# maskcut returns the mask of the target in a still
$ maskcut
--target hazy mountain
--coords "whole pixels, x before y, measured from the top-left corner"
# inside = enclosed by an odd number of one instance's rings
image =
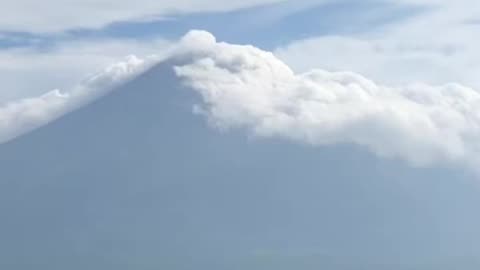
[[[477,181],[455,170],[412,169],[401,162],[380,160],[352,146],[316,147],[277,140],[252,138],[240,131],[222,131],[209,127],[204,118],[191,112],[198,98],[194,92],[179,87],[170,62],[164,62],[104,97],[39,129],[0,146],[0,267],[9,269],[238,269],[478,269],[478,261],[471,259],[480,254],[480,219],[476,213],[480,200]]]

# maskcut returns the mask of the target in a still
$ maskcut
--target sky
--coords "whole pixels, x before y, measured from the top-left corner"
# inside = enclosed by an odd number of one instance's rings
[[[0,227],[0,233],[8,240],[0,245],[0,262],[13,269],[159,269],[332,269],[478,269],[480,221],[475,214],[479,202],[480,130],[480,60],[478,36],[480,3],[470,0],[449,1],[443,0],[267,0],[229,1],[208,0],[154,1],[49,1],[18,0],[5,4],[0,13],[0,154],[0,212],[8,222]]]
[[[0,28],[0,56],[2,60],[2,83],[8,90],[2,91],[0,98],[6,100],[41,94],[53,88],[64,88],[79,81],[87,75],[103,68],[129,54],[143,55],[147,54],[162,53],[169,42],[174,41],[192,29],[208,30],[222,40],[244,44],[251,44],[270,50],[276,50],[304,39],[324,35],[348,34],[355,35],[371,31],[372,25],[391,23],[400,19],[415,15],[421,9],[415,6],[395,4],[384,2],[338,2],[301,0],[294,3],[290,1],[279,1],[279,3],[259,2],[256,7],[250,7],[249,0],[236,9],[228,6],[201,10],[194,10],[188,13],[179,6],[177,12],[170,14],[166,13],[162,4],[158,4],[159,18],[155,19],[148,17],[132,21],[128,18],[145,16],[145,10],[139,9],[137,14],[132,10],[129,16],[121,17],[122,11],[111,15],[120,16],[117,20],[104,20],[93,27],[88,25],[92,22],[89,8],[98,9],[97,13],[109,8],[108,3],[83,7],[85,12],[76,11],[83,18],[70,27],[58,29],[58,25],[68,26],[70,22],[67,18],[51,22],[55,17],[48,14],[53,10],[47,5],[43,14],[38,16],[38,20],[46,20],[45,22],[33,24],[24,23],[30,19],[29,8],[35,8],[35,2],[18,3],[18,8],[23,11],[16,14],[18,25],[14,27],[5,23]],[[20,83],[19,76],[25,76],[29,74],[38,87],[32,90],[28,82]],[[4,11],[12,14],[16,11]],[[51,62],[44,59],[56,59]],[[60,6],[54,9],[61,11]],[[224,8],[223,12],[215,11]],[[151,14],[150,8],[145,9]]]

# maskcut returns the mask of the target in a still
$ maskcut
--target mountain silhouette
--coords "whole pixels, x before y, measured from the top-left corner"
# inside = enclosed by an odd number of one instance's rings
[[[201,102],[196,93],[180,85],[172,69],[174,63],[165,61],[96,101],[36,130],[0,146],[0,266],[5,269],[276,269],[478,269],[479,263],[473,259],[478,254],[480,221],[475,212],[480,202],[476,181],[453,169],[416,169],[394,160],[381,160],[351,145],[316,147],[273,139],[254,138],[240,130],[223,131],[210,127],[204,117],[193,113],[193,105]],[[444,260],[453,264],[435,265]]]

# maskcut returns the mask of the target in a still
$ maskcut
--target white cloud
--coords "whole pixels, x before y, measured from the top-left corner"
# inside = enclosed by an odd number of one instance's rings
[[[437,86],[414,84],[403,87],[389,87],[377,84],[357,74],[350,72],[330,72],[322,70],[313,70],[298,74],[271,53],[253,47],[218,43],[212,35],[206,32],[194,31],[183,38],[169,58],[178,64],[172,66],[178,77],[178,83],[185,85],[201,95],[203,101],[196,110],[207,117],[211,125],[223,129],[245,129],[255,136],[284,138],[313,145],[324,145],[345,143],[360,145],[381,157],[400,158],[414,165],[422,166],[440,163],[479,165],[480,156],[480,93],[470,88],[456,84]],[[117,65],[82,83],[66,95],[55,91],[41,97],[12,103],[6,107],[0,108],[0,141],[5,141],[54,119],[64,113],[113,88],[127,78],[134,76],[149,66],[136,58]]]
[[[341,36],[337,35],[317,37],[296,41],[288,45],[275,50],[275,54],[298,72],[305,71],[316,67],[320,64],[323,68],[339,71],[344,70],[353,70],[381,82],[396,85],[414,82],[427,82],[433,84],[441,84],[454,81],[480,89],[480,55],[478,51],[480,43],[476,37],[480,34],[480,24],[468,23],[480,16],[480,2],[469,0],[452,1],[440,0],[401,0],[394,3],[400,3],[427,6],[425,10],[408,19],[399,21],[393,24],[366,30],[364,33]]]
[[[67,92],[62,92],[57,89],[46,93],[38,97],[22,99],[17,101],[7,103],[0,107],[0,143],[5,142],[50,122],[71,111],[106,93],[128,79],[140,73],[151,65],[153,59],[142,60],[134,56],[129,56],[125,61],[114,64],[110,66],[101,72],[93,75]]]
[[[50,32],[82,27],[83,28],[98,28],[113,22],[132,20],[145,20],[145,19],[169,14],[173,12],[178,13],[182,13],[208,11],[224,11],[264,4],[283,1],[284,0],[252,0],[234,1],[212,0],[178,0],[174,1],[162,0],[140,0],[136,1],[114,0],[50,0],[46,1],[30,0],[17,0],[15,1],[3,1],[0,11],[0,31]]]
[[[148,55],[165,53],[171,45],[169,41],[159,39],[138,41],[130,40],[117,40],[103,39],[101,40],[93,40],[62,42],[47,50],[38,49],[29,47],[25,48],[17,48],[0,50],[0,84],[3,89],[0,93],[0,104],[22,98],[37,96],[43,94],[48,90],[56,88],[69,89],[77,82],[93,73],[101,72],[98,69],[121,60],[127,55],[134,54],[141,58]]]
[[[478,164],[480,156],[480,94],[473,89],[456,84],[437,86],[417,84],[396,88],[379,85],[357,74],[349,72],[329,72],[322,70],[313,70],[297,75],[285,64],[273,55],[250,46],[239,46],[216,42],[208,34],[194,33],[185,39],[202,37],[202,42],[186,42],[193,45],[187,50],[193,57],[190,63],[176,67],[176,72],[183,82],[203,96],[204,104],[200,104],[200,111],[205,114],[213,125],[222,128],[244,128],[259,136],[267,137],[276,136],[316,145],[351,143],[365,147],[380,156],[401,158],[415,165],[427,165],[439,162],[468,163]]]

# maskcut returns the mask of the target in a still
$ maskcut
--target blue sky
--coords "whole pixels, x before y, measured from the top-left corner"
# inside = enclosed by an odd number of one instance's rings
[[[477,18],[480,4],[471,0],[373,0],[364,1],[342,0],[232,0],[124,1],[112,0],[78,1],[48,0],[39,5],[37,0],[15,0],[0,9],[0,214],[0,269],[180,269],[301,269],[477,269],[480,264],[480,220],[476,214],[479,202],[480,128],[480,61]]]
[[[278,46],[287,44],[294,40],[302,39],[320,35],[326,35],[333,34],[337,35],[354,34],[372,31],[387,24],[413,16],[422,11],[421,7],[374,1],[339,1],[320,3],[313,1],[286,1],[281,3],[267,4],[260,6],[225,12],[199,12],[191,14],[173,14],[154,20],[134,22],[128,21],[113,22],[97,29],[82,28],[74,29],[67,29],[59,33],[38,34],[26,32],[4,32],[0,44],[4,48],[8,48],[20,46],[36,46],[43,48],[50,46],[54,43],[70,40],[100,38],[115,38],[148,39],[161,37],[171,39],[176,39],[192,29],[206,30],[216,35],[218,39],[234,43],[252,44],[267,49],[272,49]]]

